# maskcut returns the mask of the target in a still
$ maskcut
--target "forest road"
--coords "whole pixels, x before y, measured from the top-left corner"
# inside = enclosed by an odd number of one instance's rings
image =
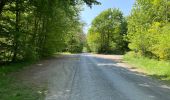
[[[49,59],[38,62],[38,63],[27,68],[23,71],[18,73],[17,77],[18,76],[21,81],[28,83],[35,83],[39,86],[45,84],[48,90],[46,95],[45,100],[170,100],[170,87],[157,80],[151,78],[142,74],[135,72],[131,70],[127,67],[122,67],[120,60],[120,56],[114,55],[102,55],[83,53],[84,54],[65,55],[59,56]]]
[[[51,64],[51,66],[55,66],[50,70],[49,70],[51,74],[49,74],[49,92],[46,97],[46,100],[170,100],[170,87],[167,86],[160,83],[159,82],[141,74],[134,72],[131,71],[125,68],[119,66],[116,61],[109,59],[96,56],[92,54],[91,54],[83,53],[85,54],[67,55],[65,56],[60,59],[57,60]]]

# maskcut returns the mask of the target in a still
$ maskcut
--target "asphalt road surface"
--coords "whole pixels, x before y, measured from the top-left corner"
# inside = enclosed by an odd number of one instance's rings
[[[49,79],[48,88],[49,86],[49,91],[46,97],[46,100],[170,100],[170,88],[166,85],[164,85],[156,80],[150,78],[141,74],[134,72],[131,71],[126,68],[120,67],[118,63],[117,62],[113,60],[100,57],[90,54],[79,54],[75,55],[69,55],[65,56],[60,59],[55,60],[48,66],[53,66],[48,71]]]

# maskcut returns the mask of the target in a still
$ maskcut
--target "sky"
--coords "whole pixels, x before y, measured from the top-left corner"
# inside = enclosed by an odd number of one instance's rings
[[[129,15],[133,5],[135,1],[136,0],[97,0],[102,3],[100,4],[102,5],[95,5],[91,8],[90,8],[86,6],[84,6],[84,10],[81,12],[81,19],[87,24],[84,29],[85,33],[87,33],[88,29],[89,28],[91,23],[93,19],[103,11],[109,8],[118,8],[123,12],[124,16],[128,16]]]

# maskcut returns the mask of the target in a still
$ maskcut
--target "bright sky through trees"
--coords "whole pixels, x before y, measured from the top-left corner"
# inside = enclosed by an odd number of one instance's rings
[[[103,4],[99,5],[92,6],[94,7],[91,9],[90,8],[86,6],[84,7],[84,11],[82,11],[81,16],[82,16],[82,20],[86,22],[87,24],[87,25],[84,30],[87,34],[87,31],[90,25],[92,20],[100,13],[104,10],[108,9],[109,8],[118,8],[123,12],[125,16],[129,15],[133,5],[135,1],[136,0],[97,0]]]

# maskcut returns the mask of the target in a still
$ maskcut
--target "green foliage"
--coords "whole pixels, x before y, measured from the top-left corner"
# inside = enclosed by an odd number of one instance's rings
[[[21,70],[25,67],[34,63],[35,62],[30,62],[32,61],[28,62],[20,62],[16,63],[4,64],[0,66],[0,76],[4,76],[8,74],[8,73],[15,72]]]
[[[88,33],[87,38],[88,45],[91,51],[101,53],[122,53],[126,51],[127,49],[127,44],[124,40],[123,38],[127,31],[126,25],[127,26],[125,18],[123,16],[122,12],[118,9],[111,9],[111,8],[109,9],[104,11],[100,14],[93,20],[91,28],[90,28]]]
[[[55,52],[59,52],[67,49],[69,51],[79,52],[82,50],[82,46],[83,44],[81,40],[82,29],[82,25],[79,16],[81,9],[82,4],[86,4],[91,7],[94,4],[101,4],[95,0],[63,0],[65,1],[57,0],[2,0],[0,3],[0,62],[12,61],[23,60],[34,60],[54,54]],[[70,44],[69,42],[72,38],[74,35],[76,43],[75,41],[76,46],[74,46],[74,49],[78,49],[79,50],[74,50],[71,48],[69,48]]]
[[[65,48],[64,52],[68,52],[66,51],[73,53],[81,53],[85,44],[86,38],[85,34],[83,32],[83,28],[84,24],[82,23],[77,22],[77,23],[74,24],[74,29],[70,30],[70,34],[68,34],[69,36],[68,37],[70,38],[67,38],[65,44],[66,48]]]
[[[132,50],[139,53],[139,54],[153,58],[164,59],[168,60],[170,56],[169,47],[169,40],[170,32],[169,28],[170,20],[170,16],[169,12],[170,8],[170,1],[168,0],[137,0],[134,6],[131,14],[128,18],[128,34],[127,36],[129,43],[130,41],[129,48]]]
[[[149,33],[148,32],[148,36],[150,39],[150,47],[148,49],[151,53],[155,55],[160,59],[166,59],[166,60],[170,59],[170,43],[169,45],[170,39],[170,24],[163,24],[156,22],[155,22],[148,31]]]
[[[68,47],[67,45],[67,51],[71,52],[72,53],[81,53],[83,49],[83,46],[85,42],[85,38],[84,34],[78,34],[73,36],[71,36],[73,37],[69,39],[67,43]]]

